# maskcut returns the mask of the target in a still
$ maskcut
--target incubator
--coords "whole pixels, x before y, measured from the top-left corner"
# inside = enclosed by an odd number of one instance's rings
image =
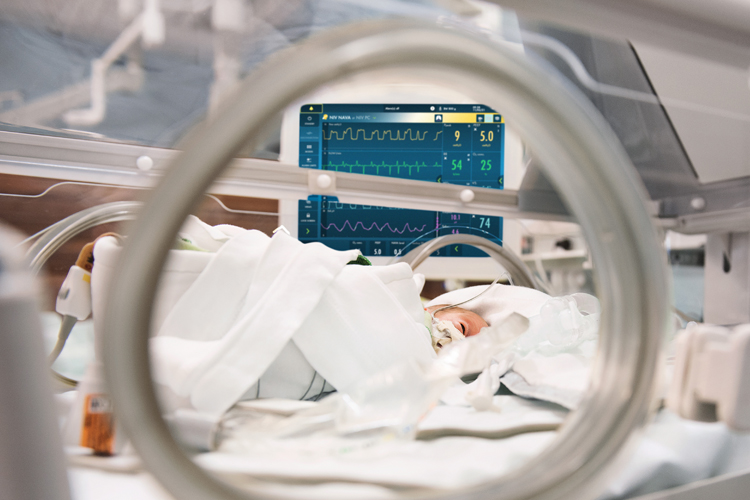
[[[0,7],[0,218],[24,236],[0,236],[1,358],[0,496],[19,498],[448,498],[740,498],[748,483],[750,270],[747,160],[745,152],[748,8],[726,1],[709,10],[698,5],[649,2],[623,6],[580,0],[551,2],[305,0],[297,2],[120,0],[68,3],[11,0]]]

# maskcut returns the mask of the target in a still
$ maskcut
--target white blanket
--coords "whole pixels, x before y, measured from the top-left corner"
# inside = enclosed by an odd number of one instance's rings
[[[496,285],[484,293],[486,286],[475,286],[443,294],[430,302],[428,306],[444,304],[449,305],[458,304],[474,297],[478,297],[460,306],[481,315],[490,326],[503,322],[514,312],[530,319],[532,326],[537,325],[519,337],[511,349],[494,357],[498,364],[492,370],[493,376],[500,376],[503,384],[511,391],[520,396],[552,402],[574,410],[588,388],[589,378],[597,342],[596,336],[582,337],[580,341],[557,345],[551,345],[547,338],[550,329],[554,334],[555,326],[538,323],[542,309],[556,300],[544,293],[530,288],[504,285]],[[587,296],[588,300],[596,303],[595,297]],[[464,392],[473,390],[470,385]]]
[[[346,265],[358,256],[357,250],[339,252],[317,243],[304,244],[281,232],[270,238],[258,231],[219,226],[213,229],[193,222],[192,227],[200,236],[190,235],[191,240],[210,246],[213,239],[218,250],[214,253],[185,250],[172,250],[164,272],[154,322],[159,334],[150,341],[155,380],[200,411],[219,415],[233,405],[251,388],[291,342],[315,370],[337,389],[342,390],[390,366],[411,359],[428,363],[434,356],[419,299],[422,279],[414,276],[407,264],[379,267]],[[108,281],[121,247],[114,238],[103,238],[96,244],[94,272],[98,281]]]
[[[545,403],[527,401],[513,396],[494,396],[494,411],[478,412],[469,407],[438,405],[418,424],[419,434],[428,440],[408,440],[394,439],[387,434],[344,437],[322,432],[275,440],[254,434],[244,436],[240,433],[224,442],[220,451],[197,455],[196,462],[218,475],[236,479],[243,476],[275,480],[320,482],[337,481],[368,482],[383,486],[401,488],[421,488],[445,490],[472,486],[495,479],[519,467],[542,451],[555,437],[554,429],[562,423],[568,412]],[[361,494],[352,494],[350,498],[370,498]],[[478,436],[489,436],[502,439],[486,439]],[[253,432],[258,432],[258,428],[252,425]]]
[[[474,312],[483,318],[490,326],[504,321],[514,312],[529,318],[539,314],[541,308],[551,297],[543,292],[529,288],[496,284],[488,291],[478,296],[482,292],[486,290],[487,286],[475,286],[449,292],[439,296],[428,303],[428,306],[439,305],[451,305],[458,304],[474,297],[478,297],[460,306],[461,307]]]

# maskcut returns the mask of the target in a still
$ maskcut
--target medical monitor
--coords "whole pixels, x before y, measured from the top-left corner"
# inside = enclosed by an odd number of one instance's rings
[[[300,110],[299,157],[300,167],[499,189],[503,189],[505,126],[503,116],[487,106],[468,104],[455,105],[435,104],[304,104]],[[341,203],[335,198],[317,196],[298,202],[298,237],[305,242],[318,241],[337,249],[358,248],[367,256],[398,256],[435,237],[453,233],[479,234],[502,245],[502,217],[381,207]],[[487,255],[472,247],[458,245],[439,250],[434,255],[450,257],[479,257]]]

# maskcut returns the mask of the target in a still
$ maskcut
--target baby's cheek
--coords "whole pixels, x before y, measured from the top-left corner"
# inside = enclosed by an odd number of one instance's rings
[[[481,317],[478,316],[474,318],[472,318],[471,324],[471,332],[469,336],[478,334],[482,328],[489,326],[487,324]]]

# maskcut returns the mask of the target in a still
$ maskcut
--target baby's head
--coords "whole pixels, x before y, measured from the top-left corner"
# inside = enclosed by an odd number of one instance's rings
[[[436,319],[451,322],[458,331],[462,333],[465,337],[469,337],[478,334],[481,329],[488,326],[487,322],[479,315],[471,311],[458,307],[450,307],[444,309],[448,304],[434,305],[426,308],[427,312],[431,314]]]

